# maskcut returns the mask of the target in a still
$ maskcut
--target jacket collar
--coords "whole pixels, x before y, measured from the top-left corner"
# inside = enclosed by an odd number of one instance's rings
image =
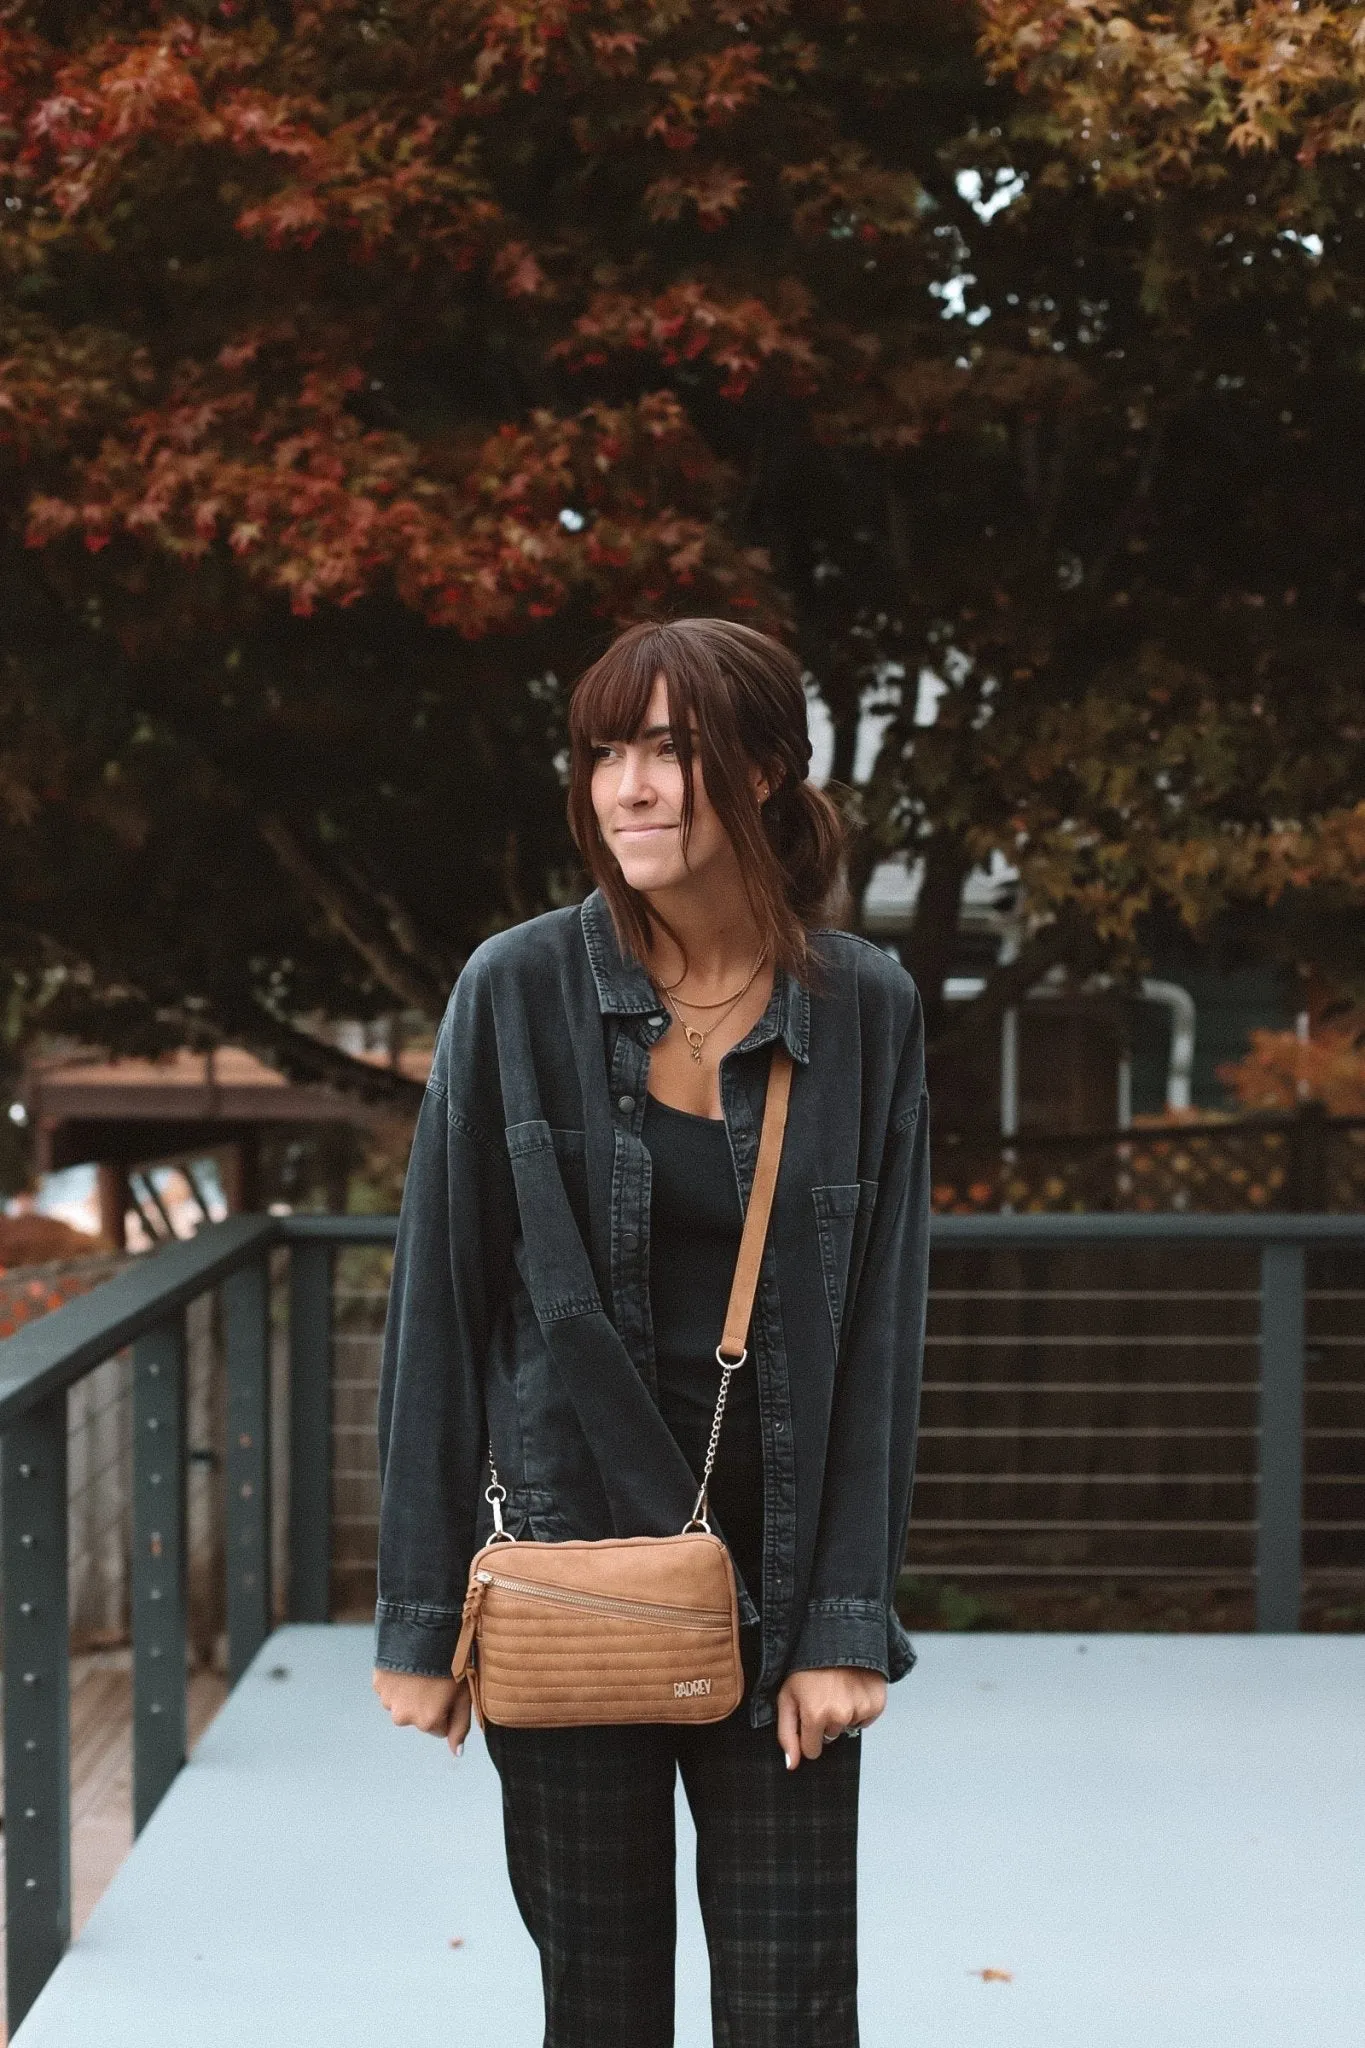
[[[580,920],[602,1013],[661,1015],[659,997],[641,962],[623,957],[618,944],[609,906],[601,890],[595,887],[580,907]],[[796,1062],[809,1064],[810,991],[795,977],[779,966],[767,1010],[743,1042],[754,1048],[780,1036]]]

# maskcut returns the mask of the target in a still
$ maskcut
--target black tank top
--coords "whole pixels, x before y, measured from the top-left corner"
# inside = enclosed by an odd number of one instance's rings
[[[742,1214],[725,1122],[675,1109],[647,1093],[642,1138],[651,1155],[650,1288],[660,1411],[698,1479],[703,1468],[720,1380],[715,1352],[721,1337],[741,1234]],[[752,1358],[732,1378],[710,1494],[713,1523],[729,1544],[738,1571],[756,1607],[760,1605],[763,1514],[763,1485],[760,1406]]]

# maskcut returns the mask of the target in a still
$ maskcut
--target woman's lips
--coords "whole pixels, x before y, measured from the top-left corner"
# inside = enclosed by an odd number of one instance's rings
[[[655,825],[649,826],[617,827],[617,836],[623,837],[634,836],[649,836],[661,833],[670,832],[676,828],[671,825]]]

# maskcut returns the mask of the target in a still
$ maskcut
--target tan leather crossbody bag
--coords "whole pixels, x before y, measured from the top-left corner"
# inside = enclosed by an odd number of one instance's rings
[[[792,1057],[780,1043],[773,1048],[759,1149],[717,1361],[722,1377],[703,1472],[691,1516],[678,1535],[555,1542],[517,1540],[502,1528],[501,1505],[506,1496],[494,1466],[487,1495],[494,1512],[495,1534],[472,1560],[452,1675],[468,1681],[480,1725],[537,1727],[720,1720],[737,1708],[743,1693],[735,1580],[729,1553],[707,1520],[708,1494],[731,1378],[748,1360],[747,1339],[780,1158],[792,1076]]]

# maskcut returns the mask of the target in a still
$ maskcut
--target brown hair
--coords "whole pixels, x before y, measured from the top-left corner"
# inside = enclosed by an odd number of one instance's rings
[[[764,632],[723,619],[689,618],[666,623],[642,623],[625,630],[578,681],[569,704],[570,770],[568,821],[577,847],[608,902],[622,953],[646,958],[655,922],[678,938],[641,892],[632,889],[599,833],[591,795],[594,742],[633,738],[644,722],[656,678],[662,671],[668,688],[672,734],[683,777],[682,846],[686,849],[693,821],[693,719],[696,724],[703,784],[738,857],[749,904],[774,962],[809,984],[817,972],[808,932],[823,921],[840,880],[846,828],[832,801],[808,781],[811,748],[801,667],[795,656]],[[760,807],[746,769],[757,762],[767,777],[770,794]]]

